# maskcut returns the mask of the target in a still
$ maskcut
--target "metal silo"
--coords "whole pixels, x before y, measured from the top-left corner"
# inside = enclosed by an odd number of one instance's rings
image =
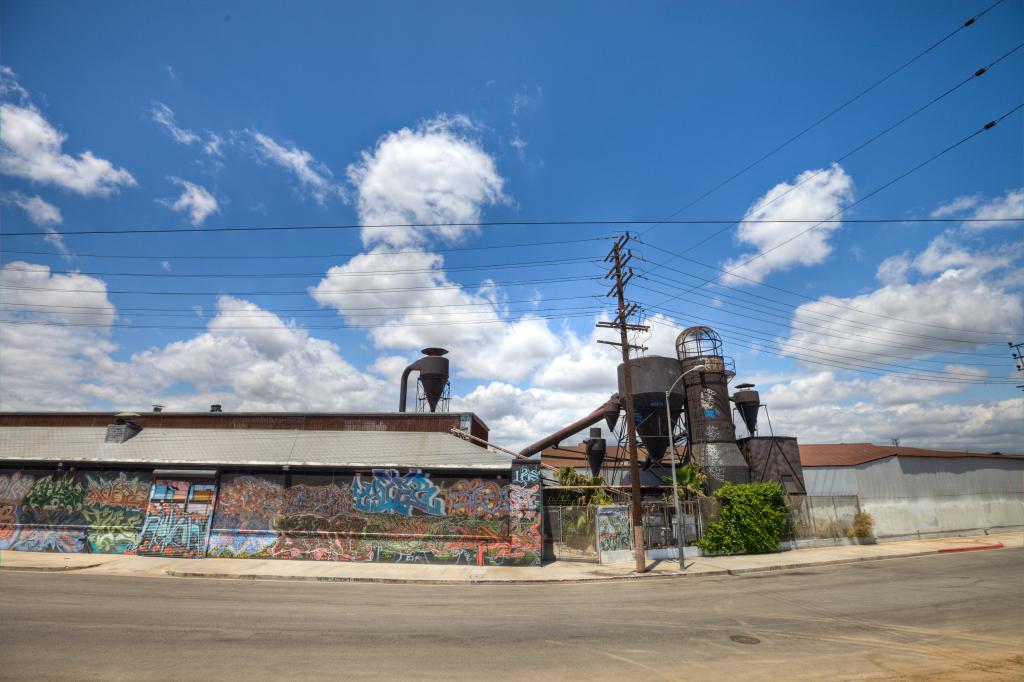
[[[686,397],[686,419],[689,443],[693,456],[707,474],[709,490],[713,491],[726,482],[741,483],[750,482],[748,466],[736,443],[736,437],[728,391],[728,383],[735,374],[731,359],[723,356],[721,338],[713,329],[703,326],[685,328],[676,338],[676,353],[684,375],[682,380]],[[687,373],[691,368],[703,365],[705,368]]]
[[[661,463],[670,442],[665,403],[665,393],[679,377],[680,367],[676,359],[658,356],[647,356],[631,359],[632,392],[637,434],[648,453],[644,468]],[[670,410],[672,419],[676,420],[682,411],[684,399],[682,387],[676,383],[670,394]],[[625,396],[624,364],[619,364],[618,369],[619,396]]]

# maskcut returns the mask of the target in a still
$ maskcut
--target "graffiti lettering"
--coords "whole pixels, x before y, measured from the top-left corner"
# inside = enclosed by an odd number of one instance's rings
[[[429,475],[417,470],[411,470],[404,475],[393,469],[373,469],[373,480],[364,484],[358,474],[353,478],[352,487],[355,508],[360,511],[371,513],[393,513],[411,516],[414,509],[430,515],[441,516],[445,515],[445,506],[439,490],[430,480]]]
[[[502,507],[502,491],[496,482],[477,479],[467,480],[463,479],[458,481],[446,490],[446,494],[450,514],[463,514],[472,518],[491,518],[500,512]]]
[[[103,478],[86,475],[86,487],[87,491],[85,499],[86,504],[144,508],[146,507],[150,485],[148,481],[141,480],[137,477],[130,477],[123,472],[113,478]]]
[[[539,483],[540,477],[540,473],[538,468],[530,466],[522,466],[514,469],[512,477],[513,484],[523,486]]]

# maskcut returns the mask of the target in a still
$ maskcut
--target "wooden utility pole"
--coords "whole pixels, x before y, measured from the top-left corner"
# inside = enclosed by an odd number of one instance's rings
[[[627,444],[630,460],[631,494],[631,511],[633,531],[633,539],[636,561],[636,573],[646,572],[645,546],[641,502],[640,472],[637,449],[636,423],[634,413],[632,375],[629,349],[645,350],[641,347],[628,344],[627,331],[648,331],[649,327],[628,323],[629,316],[638,310],[636,304],[626,305],[625,286],[633,276],[633,272],[627,266],[632,257],[632,252],[624,248],[632,238],[628,231],[617,240],[605,260],[613,265],[606,278],[614,278],[615,282],[608,295],[617,299],[617,316],[613,322],[598,322],[599,327],[619,329],[620,342],[598,341],[611,345],[620,346],[624,368],[624,384],[622,400],[625,404],[627,439]]]

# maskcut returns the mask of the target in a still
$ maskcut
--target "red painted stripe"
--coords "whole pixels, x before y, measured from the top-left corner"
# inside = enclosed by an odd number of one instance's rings
[[[979,550],[998,549],[1005,548],[1001,542],[996,544],[988,545],[981,545],[961,547],[942,549],[937,552],[939,553],[953,553]]]

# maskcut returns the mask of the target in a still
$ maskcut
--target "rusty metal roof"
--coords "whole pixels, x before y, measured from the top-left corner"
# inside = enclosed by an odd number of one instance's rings
[[[1024,459],[1023,456],[1010,454],[939,450],[921,448],[886,446],[867,443],[857,443],[841,444],[799,444],[799,453],[802,467],[854,466],[894,456],[906,457],[953,458],[997,458]]]

